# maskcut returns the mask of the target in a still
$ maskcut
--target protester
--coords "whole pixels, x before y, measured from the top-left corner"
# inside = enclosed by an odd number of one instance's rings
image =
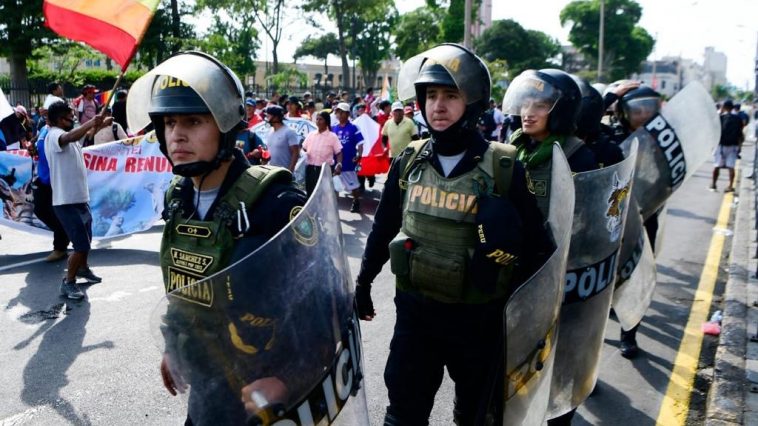
[[[397,158],[405,149],[412,140],[418,139],[416,126],[412,119],[407,118],[404,114],[404,107],[402,102],[397,101],[392,104],[391,109],[392,119],[385,122],[381,130],[382,140],[382,144],[389,149],[389,154],[392,159]]]
[[[257,105],[256,101],[252,98],[245,98],[245,106],[247,125],[247,129],[251,128],[264,120],[257,114]]]
[[[105,127],[94,133],[93,138],[93,145],[97,145],[109,142],[127,139],[128,136],[123,127],[118,123],[114,121],[111,126]]]
[[[306,170],[305,179],[306,191],[309,197],[315,188],[321,172],[322,165],[325,163],[330,166],[334,165],[333,175],[341,175],[343,161],[342,146],[339,139],[331,130],[330,113],[323,111],[316,115],[316,123],[317,129],[309,134],[306,138],[303,144],[303,148],[306,153]]]
[[[349,122],[350,107],[348,103],[341,102],[336,106],[335,111],[338,119],[338,123],[332,126],[332,130],[340,140],[342,147],[343,158],[340,178],[346,191],[351,192],[353,200],[350,212],[360,213],[360,185],[357,174],[356,166],[360,160],[363,137],[358,128],[353,124]]]
[[[52,103],[57,102],[62,102],[65,100],[62,98],[63,94],[63,89],[61,85],[57,82],[50,82],[47,87],[47,95],[43,103],[43,109],[47,111]]]
[[[47,124],[40,130],[36,144],[37,160],[36,176],[32,185],[34,205],[34,213],[53,233],[53,251],[46,256],[45,262],[54,262],[67,257],[67,251],[70,241],[60,221],[56,215],[53,206],[52,190],[50,178],[50,171],[46,156],[45,147],[45,139],[50,128]]]
[[[20,108],[16,107],[13,114],[9,115],[0,121],[0,130],[3,133],[7,149],[19,149],[28,142],[27,134],[27,130],[24,126],[25,114],[23,107]]]
[[[717,190],[716,184],[719,176],[719,172],[721,168],[727,168],[729,175],[729,183],[724,192],[733,192],[734,188],[735,168],[737,157],[743,137],[742,128],[743,128],[742,121],[738,115],[732,113],[733,103],[730,99],[722,103],[720,114],[721,128],[721,135],[718,146],[714,149],[714,168],[712,174],[712,183],[710,188],[713,192]]]
[[[99,104],[95,98],[96,88],[92,85],[87,84],[82,91],[82,98],[77,107],[79,123],[83,125],[90,120],[95,117],[100,108]]]
[[[123,130],[128,133],[128,127],[126,113],[126,105],[128,93],[127,91],[122,89],[117,91],[115,95],[115,101],[112,107],[112,114],[114,122],[120,125]]]
[[[271,158],[269,165],[283,167],[293,172],[297,163],[299,157],[300,147],[299,139],[297,135],[294,131],[284,124],[284,110],[281,106],[274,105],[266,108],[266,121],[271,125],[272,129],[266,139],[266,143],[268,147]]]
[[[74,111],[63,102],[56,102],[51,105],[48,111],[48,121],[51,127],[45,139],[44,149],[49,166],[54,210],[74,248],[73,253],[69,256],[66,274],[62,281],[60,288],[61,295],[71,299],[82,299],[84,295],[76,283],[76,277],[85,278],[89,284],[102,282],[101,278],[95,275],[88,264],[88,257],[92,235],[92,218],[89,206],[89,191],[87,183],[87,174],[79,141],[90,129],[98,129],[103,126],[109,127],[112,123],[112,117],[106,117],[101,113],[74,130]]]

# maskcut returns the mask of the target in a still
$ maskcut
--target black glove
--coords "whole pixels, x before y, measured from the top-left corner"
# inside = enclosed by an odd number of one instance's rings
[[[366,319],[366,317],[375,317],[375,312],[373,304],[370,293],[371,289],[371,284],[362,285],[357,283],[355,291],[355,295],[356,303],[358,311],[358,315],[360,319]]]

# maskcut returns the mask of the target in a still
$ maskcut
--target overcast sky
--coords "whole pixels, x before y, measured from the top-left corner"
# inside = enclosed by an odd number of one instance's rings
[[[710,46],[727,55],[727,79],[741,89],[753,89],[755,78],[754,70],[758,36],[758,0],[636,0],[643,7],[643,15],[639,24],[657,39],[655,50],[648,59],[657,59],[672,55],[692,59],[702,64],[705,47]],[[561,43],[568,44],[568,28],[562,28],[559,21],[560,10],[570,1],[564,0],[493,0],[493,19],[513,19],[528,29],[540,30],[558,39]],[[291,61],[291,55],[305,36],[317,32],[304,29],[300,24],[286,27],[279,49],[280,61]],[[396,0],[396,5],[400,13],[405,13],[425,4],[424,0]],[[270,60],[272,54],[260,51],[259,60]],[[333,58],[328,62],[338,64],[338,58]],[[263,51],[266,37],[261,34]]]

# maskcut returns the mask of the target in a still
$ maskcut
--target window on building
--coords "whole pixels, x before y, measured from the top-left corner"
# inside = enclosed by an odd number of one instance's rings
[[[96,67],[100,67],[101,65],[101,61],[102,60],[98,59],[94,61],[94,66]]]
[[[661,89],[665,89],[666,87],[666,80],[662,80],[661,83]]]
[[[86,59],[85,62],[85,66],[87,67],[91,67],[92,65],[92,60],[90,59]]]

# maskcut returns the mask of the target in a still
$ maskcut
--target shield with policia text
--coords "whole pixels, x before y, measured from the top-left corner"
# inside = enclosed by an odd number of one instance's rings
[[[645,220],[661,208],[670,195],[688,178],[692,175],[709,156],[719,140],[721,128],[718,114],[714,107],[714,101],[703,86],[697,82],[690,83],[663,106],[661,112],[637,130],[621,144],[627,155],[633,139],[638,139],[638,165],[635,175],[635,195]]]
[[[622,246],[619,255],[618,270],[613,297],[612,306],[622,328],[629,331],[640,322],[651,303],[656,283],[656,266],[652,248],[643,224],[636,197],[631,198],[629,208],[629,213],[627,217]],[[634,192],[639,190],[635,187]]]
[[[517,289],[508,301],[504,311],[505,349],[505,399],[503,425],[534,425],[543,423],[548,406],[555,350],[558,333],[558,318],[563,292],[563,286],[571,231],[574,202],[574,185],[569,167],[562,150],[556,144],[553,149],[550,197],[549,226],[556,249],[539,271]]]
[[[175,289],[164,298],[153,314],[153,328],[162,347],[170,376],[174,383],[187,384],[189,397],[184,400],[194,424],[258,424],[262,425],[369,424],[364,389],[360,328],[354,309],[354,290],[343,248],[342,235],[329,168],[324,168],[314,193],[302,209],[293,212],[289,224],[276,235],[254,251],[215,275]],[[193,256],[183,255],[182,265],[193,262]],[[199,298],[208,302],[202,305],[195,303]]]
[[[579,405],[589,396],[597,380],[599,360],[614,287],[619,250],[621,246],[625,220],[629,209],[636,159],[636,144],[625,160],[611,166],[574,175],[575,202],[571,240],[568,258],[563,303],[561,307],[558,339],[554,364],[548,418],[555,418],[568,412]]]

